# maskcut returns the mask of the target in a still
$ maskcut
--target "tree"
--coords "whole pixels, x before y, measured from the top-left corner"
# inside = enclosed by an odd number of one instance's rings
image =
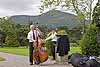
[[[28,25],[20,25],[20,24],[14,24],[11,20],[9,20],[9,18],[6,18],[4,17],[4,18],[0,18],[0,34],[2,37],[3,38],[3,42],[5,44],[5,46],[7,46],[7,47],[19,47],[19,46],[26,46],[28,44],[28,41],[27,41],[27,34],[29,30]],[[1,33],[1,32],[3,32]],[[2,34],[3,33],[3,34]],[[2,35],[3,35],[3,36]]]
[[[91,20],[92,17],[92,10],[93,12],[92,7],[93,9],[92,4],[94,0],[42,0],[43,5],[41,6],[40,10],[43,11],[47,8],[51,9],[50,10],[58,8],[56,7],[61,7],[66,9],[67,12],[67,10],[71,10],[71,11],[76,13],[78,17],[78,19],[81,24],[83,28],[83,33],[85,30],[85,20],[87,19],[91,21],[88,22],[91,22],[92,18]]]
[[[1,29],[0,32],[0,47],[3,47],[4,46],[5,38],[5,34]]]
[[[78,40],[80,40],[82,36],[82,31],[80,30],[82,30],[80,26],[72,28],[73,29],[68,31],[68,32],[70,39],[71,44],[72,43],[77,43],[75,44],[79,45]]]
[[[95,22],[94,24],[90,24],[86,30],[86,32],[83,36],[80,42],[82,53],[83,54],[91,56],[91,55],[94,56],[99,56],[100,54],[100,47],[98,43],[97,42],[97,28]]]
[[[82,51],[82,53],[88,55],[92,55],[99,56],[100,54],[100,47],[97,41],[97,30],[98,30],[96,26],[96,21],[97,23],[98,19],[100,19],[99,16],[100,18],[100,5],[99,0],[98,2],[95,8],[94,7],[93,17],[93,21],[92,22],[88,27],[85,34],[83,36],[80,43]]]
[[[16,28],[13,22],[12,22],[7,18],[4,17],[0,19],[0,28],[5,34],[5,43],[6,45],[4,46],[18,46],[19,45],[17,40],[16,33]]]
[[[27,46],[28,43],[27,38],[27,34],[29,30],[28,25],[24,25],[16,24],[16,30],[17,28],[16,33],[18,43],[19,41],[19,46]]]
[[[95,23],[99,21],[98,20],[100,19],[100,4],[99,0],[98,1],[98,2],[95,7],[93,11],[93,22],[91,23]]]

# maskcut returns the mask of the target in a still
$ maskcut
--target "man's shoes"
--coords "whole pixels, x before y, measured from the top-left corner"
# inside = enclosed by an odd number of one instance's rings
[[[33,63],[30,63],[30,65],[33,65]]]

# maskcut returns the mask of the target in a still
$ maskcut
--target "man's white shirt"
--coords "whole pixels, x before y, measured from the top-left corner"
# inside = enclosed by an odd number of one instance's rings
[[[34,30],[34,31],[31,30],[28,34],[27,39],[29,39],[29,42],[33,42],[37,40],[35,40],[34,41],[33,35],[33,31],[34,33],[35,39],[36,39],[38,35],[40,35],[39,31]]]

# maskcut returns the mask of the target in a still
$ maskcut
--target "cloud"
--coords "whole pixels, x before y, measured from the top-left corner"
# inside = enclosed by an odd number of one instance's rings
[[[19,14],[24,15],[37,15],[41,13],[39,13],[40,9],[39,11],[40,1],[42,0],[0,0],[0,16],[6,16],[17,15],[21,15]],[[97,1],[98,0],[96,0],[95,1],[93,4],[94,6]],[[61,8],[61,10],[62,10],[62,9]],[[47,11],[47,10],[46,9],[46,11]]]
[[[35,13],[33,12],[39,12],[39,8],[38,8],[40,5],[40,0],[0,0],[0,8],[1,12],[0,10],[0,16],[1,14],[4,15],[2,13],[6,12],[4,13],[8,15],[9,13],[12,14],[19,14],[24,13],[24,15],[26,11],[26,15],[28,13],[33,13],[31,12]]]
[[[1,0],[0,3],[0,8],[4,8],[4,9],[16,11],[25,10],[32,8],[32,5],[36,5],[39,4],[39,0],[37,3],[37,0]]]

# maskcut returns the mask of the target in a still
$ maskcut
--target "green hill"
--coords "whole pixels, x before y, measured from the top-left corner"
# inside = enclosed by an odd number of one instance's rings
[[[28,24],[29,22],[30,21],[34,23],[35,22],[36,23],[37,22],[42,25],[47,25],[45,26],[52,27],[63,26],[67,26],[69,30],[70,28],[71,30],[74,26],[75,27],[79,25],[77,18],[78,17],[72,14],[59,11],[55,10],[53,10],[48,12],[47,12],[43,14],[36,16],[20,15],[11,16],[10,19],[14,22],[20,24]]]

